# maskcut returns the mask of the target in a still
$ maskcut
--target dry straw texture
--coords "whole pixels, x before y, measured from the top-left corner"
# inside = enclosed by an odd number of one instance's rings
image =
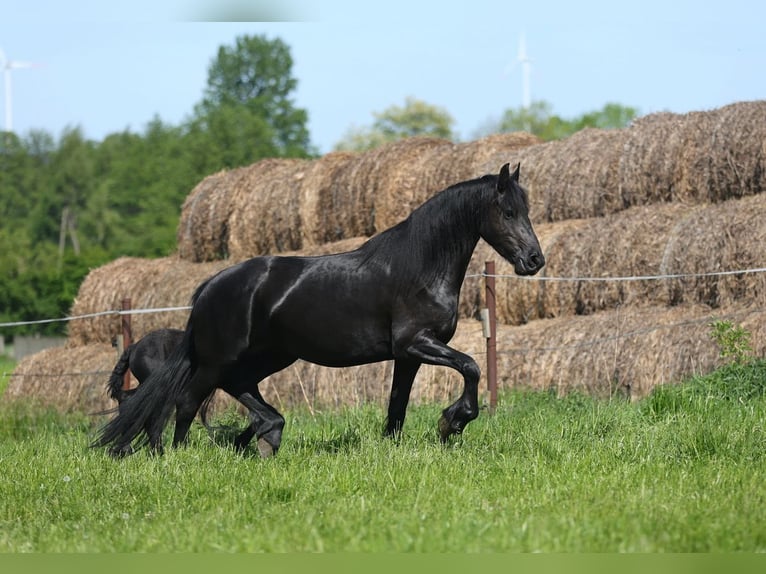
[[[622,201],[619,196],[619,160],[626,134],[624,130],[610,130],[584,129],[565,139],[528,147],[518,152],[518,158],[521,164],[520,181],[527,188],[530,198],[530,215],[533,222],[556,221],[568,219],[597,217],[623,209]]]
[[[540,141],[524,132],[491,136],[477,141],[459,145],[437,138],[412,137],[363,153],[335,152],[314,160],[268,159],[243,168],[219,173],[204,179],[191,193],[184,203],[177,236],[179,257],[196,263],[225,258],[239,260],[258,255],[296,250],[358,236],[369,236],[395,225],[431,196],[453,184],[489,173],[496,173],[503,163],[514,161],[516,151]]]
[[[629,395],[632,399],[644,396],[656,385],[677,382],[691,375],[709,372],[722,364],[717,346],[710,337],[710,323],[716,319],[729,320],[752,332],[753,351],[760,357],[766,350],[766,310],[738,306],[714,311],[705,306],[684,306],[672,308],[656,307],[611,310],[589,316],[560,318],[536,321],[519,327],[501,327],[498,331],[498,370],[501,388],[526,387],[563,394],[576,390],[599,396]]]
[[[648,115],[635,121],[633,125],[625,130],[628,135],[620,163],[620,190],[625,206],[660,201],[723,201],[727,199],[760,193],[766,186],[766,100],[736,103],[710,111],[675,114],[665,112]]]
[[[187,306],[196,286],[206,278],[226,266],[227,262],[216,262],[195,264],[172,257],[151,260],[123,257],[91,271],[81,285],[70,315],[81,315],[111,310],[120,309],[122,299],[130,297],[132,309],[146,309],[183,306]],[[67,346],[73,347],[94,343],[109,343],[122,332],[121,319],[117,314],[70,321]],[[162,327],[184,328],[189,311],[169,311],[171,312],[137,314],[131,316],[132,337],[137,340],[150,331]]]
[[[12,375],[3,397],[7,402],[19,399],[34,398],[36,402],[53,407],[62,412],[96,412],[116,406],[107,396],[106,385],[109,376],[118,358],[118,351],[109,344],[93,344],[76,348],[50,348],[26,357],[19,362]]]

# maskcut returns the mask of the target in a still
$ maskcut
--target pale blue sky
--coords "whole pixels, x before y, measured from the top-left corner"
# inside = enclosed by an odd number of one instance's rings
[[[42,67],[13,71],[13,129],[20,134],[39,127],[58,136],[66,126],[80,126],[92,140],[127,128],[140,133],[155,114],[168,123],[179,124],[201,98],[210,61],[221,44],[231,45],[240,34],[261,34],[281,38],[290,46],[298,85],[295,102],[309,111],[311,139],[321,152],[328,152],[350,126],[370,125],[373,113],[413,96],[446,109],[455,118],[458,137],[469,140],[483,124],[522,102],[521,66],[515,65],[520,34],[524,33],[532,62],[531,98],[549,101],[557,114],[570,118],[612,102],[637,107],[642,114],[663,110],[682,112],[714,108],[738,101],[766,98],[766,3],[738,0],[723,2],[697,1],[561,2],[489,0],[445,1],[281,0],[217,0],[129,0],[9,0],[0,10],[0,47],[10,59],[42,63]],[[252,17],[244,8],[255,8],[260,18],[299,20],[288,22],[204,22],[200,20]]]

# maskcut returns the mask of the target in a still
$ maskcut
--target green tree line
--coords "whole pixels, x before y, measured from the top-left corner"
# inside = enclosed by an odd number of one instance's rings
[[[155,116],[140,133],[127,130],[109,135],[99,142],[87,139],[79,127],[66,128],[58,138],[40,129],[24,135],[0,131],[0,323],[62,317],[67,315],[80,284],[89,270],[121,256],[160,257],[175,250],[177,225],[183,200],[203,177],[223,169],[246,165],[267,157],[315,157],[317,153],[310,140],[307,111],[296,106],[292,98],[297,82],[292,73],[293,60],[289,48],[282,40],[259,35],[238,37],[232,46],[221,46],[210,62],[206,88],[188,118],[179,125],[170,125]],[[404,103],[373,114],[376,121],[370,126],[350,129],[335,148],[361,151],[413,135],[428,135],[456,140],[454,121],[446,110],[409,97]],[[568,121],[555,116],[547,103],[538,102],[528,110],[507,110],[500,119],[491,121],[477,136],[493,132],[528,130],[545,139],[561,138],[585,126],[622,127],[637,113],[633,109],[611,104],[602,110]],[[0,336],[29,332],[60,334],[66,330],[64,322],[4,329]]]

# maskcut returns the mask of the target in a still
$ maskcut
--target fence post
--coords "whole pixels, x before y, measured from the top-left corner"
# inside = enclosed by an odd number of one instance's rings
[[[497,402],[497,367],[496,344],[496,318],[495,273],[495,265],[494,261],[485,261],[485,301],[487,309],[488,329],[486,336],[487,363],[486,367],[487,375],[487,381],[490,398],[489,399],[489,410],[490,414],[494,414]]]
[[[127,349],[130,345],[132,341],[131,318],[131,313],[121,313],[121,319],[123,343],[123,350]],[[125,373],[123,381],[123,390],[128,391],[131,386],[131,373],[129,369]],[[131,311],[131,298],[124,298],[121,303],[122,311]]]

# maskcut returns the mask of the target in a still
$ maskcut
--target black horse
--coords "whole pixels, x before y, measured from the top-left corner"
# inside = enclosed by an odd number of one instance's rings
[[[118,411],[122,406],[123,402],[137,391],[137,387],[127,390],[123,388],[125,375],[129,370],[135,377],[140,385],[150,376],[153,371],[159,368],[181,342],[184,335],[184,330],[169,328],[161,328],[148,333],[138,341],[128,346],[121,355],[111,373],[107,383],[107,395],[118,403]],[[255,432],[252,426],[248,426],[235,440],[235,446],[244,447],[253,437]],[[211,432],[216,430],[207,423],[207,412],[213,396],[212,392],[203,403],[200,410],[200,417],[204,426]]]
[[[138,341],[126,347],[115,365],[107,383],[107,395],[120,405],[128,397],[135,393],[137,389],[123,389],[124,376],[130,370],[140,384],[144,382],[154,370],[158,369],[183,339],[184,330],[165,328],[155,330],[148,333]]]
[[[286,419],[260,395],[259,381],[301,359],[325,366],[342,367],[393,360],[394,370],[384,434],[397,435],[402,428],[414,378],[422,363],[445,366],[456,370],[465,378],[462,395],[442,412],[438,426],[442,443],[479,415],[478,392],[480,369],[471,357],[447,345],[456,330],[459,293],[470,259],[480,237],[484,239],[522,275],[534,275],[544,264],[544,257],[530,221],[527,194],[519,183],[519,166],[511,173],[506,163],[497,174],[459,183],[440,192],[412,212],[404,221],[370,239],[356,250],[333,255],[309,257],[259,256],[226,268],[200,284],[192,297],[192,307],[182,342],[168,359],[143,382],[118,415],[102,428],[92,446],[112,446],[111,452],[119,456],[139,435],[155,452],[162,452],[162,432],[175,408],[174,447],[185,442],[193,419],[204,401],[216,388],[222,388],[251,411],[252,425],[262,457],[277,453]]]

